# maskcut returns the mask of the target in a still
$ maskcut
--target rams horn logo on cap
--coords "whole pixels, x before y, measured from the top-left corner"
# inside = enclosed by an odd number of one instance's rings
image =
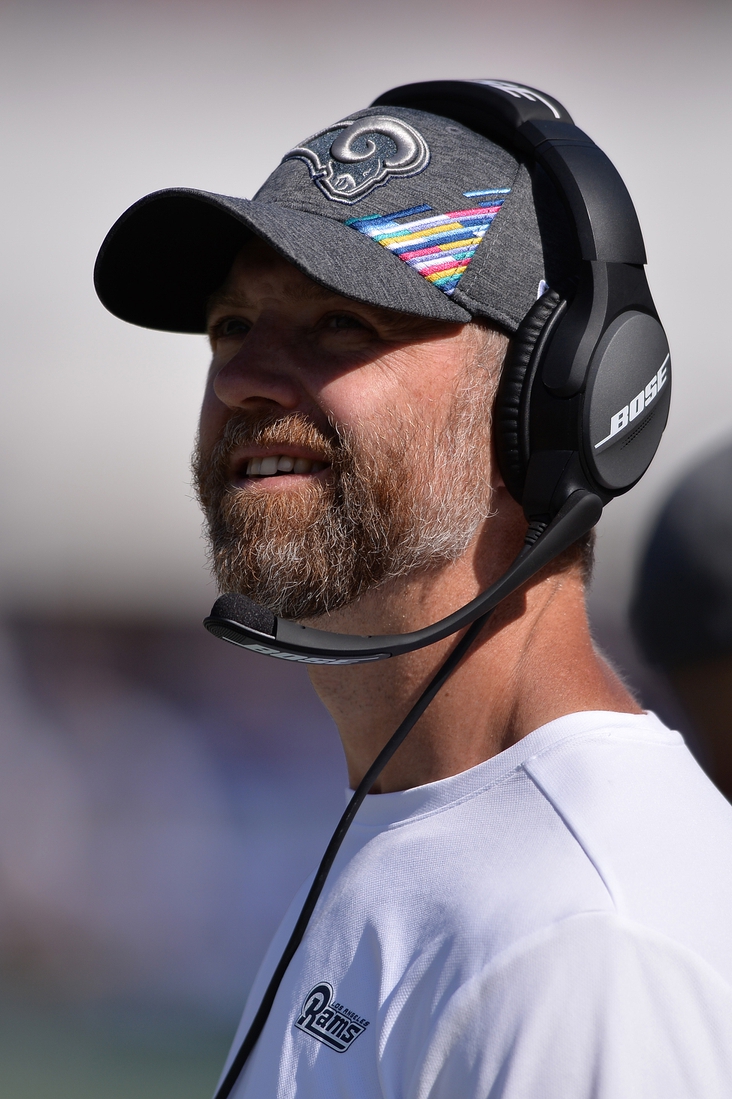
[[[430,154],[426,141],[418,131],[404,122],[390,116],[365,116],[356,120],[347,119],[333,127],[319,132],[288,153],[282,160],[303,159],[308,165],[312,180],[329,199],[348,204],[356,203],[394,176],[410,176],[422,172],[429,162]]]

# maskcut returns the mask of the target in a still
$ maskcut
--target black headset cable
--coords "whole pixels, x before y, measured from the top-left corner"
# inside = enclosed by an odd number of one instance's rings
[[[292,959],[302,940],[335,858],[349,828],[364,799],[387,764],[476,639],[493,611],[493,609],[474,621],[454,647],[403,721],[376,758],[358,785],[329,842],[296,923],[248,1031],[228,1071],[213,1099],[228,1099],[260,1035],[270,1013],[277,992]],[[523,552],[528,552],[530,546],[526,546]]]

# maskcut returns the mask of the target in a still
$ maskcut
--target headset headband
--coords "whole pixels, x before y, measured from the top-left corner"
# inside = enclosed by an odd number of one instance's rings
[[[575,125],[569,113],[557,100],[535,89],[501,80],[473,81],[438,81],[407,85],[390,90],[375,100],[372,106],[400,106],[427,111],[448,117],[489,138],[529,154],[546,170],[564,201],[576,229],[582,260],[645,265],[646,256],[638,218],[626,187],[611,161],[585,133]]]

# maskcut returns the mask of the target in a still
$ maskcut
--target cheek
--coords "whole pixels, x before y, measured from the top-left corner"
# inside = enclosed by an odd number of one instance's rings
[[[325,414],[343,427],[356,427],[360,424],[369,422],[376,417],[386,402],[393,403],[396,395],[381,377],[359,378],[355,372],[323,385],[316,397],[317,403]]]
[[[442,370],[438,371],[439,377],[432,377],[433,371],[424,370],[424,363],[414,363],[414,357],[406,353],[396,352],[358,369],[324,381],[314,396],[325,413],[344,426],[355,427],[383,419],[385,410],[398,415],[400,411],[418,410],[430,419],[443,406],[448,407],[450,390]],[[443,394],[446,400],[442,401],[435,394]]]

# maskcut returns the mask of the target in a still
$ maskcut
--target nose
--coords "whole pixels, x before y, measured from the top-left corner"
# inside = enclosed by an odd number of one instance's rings
[[[231,410],[251,410],[278,407],[288,411],[298,410],[303,405],[305,396],[301,380],[302,373],[298,363],[297,342],[290,333],[283,332],[281,326],[260,319],[252,327],[235,353],[217,369],[216,358],[214,354],[212,385],[216,397]]]

